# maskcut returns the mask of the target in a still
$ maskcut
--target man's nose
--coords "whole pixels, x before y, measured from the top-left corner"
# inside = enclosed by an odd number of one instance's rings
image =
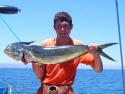
[[[63,28],[62,26],[61,31],[64,31],[64,27]]]

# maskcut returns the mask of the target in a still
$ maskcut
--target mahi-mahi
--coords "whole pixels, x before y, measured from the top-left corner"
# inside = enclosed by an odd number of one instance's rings
[[[69,45],[61,46],[47,47],[35,45],[31,45],[30,43],[32,42],[17,42],[10,44],[6,47],[4,51],[6,55],[7,54],[10,57],[18,61],[21,60],[24,55],[26,55],[31,63],[32,61],[42,64],[52,64],[63,63],[71,60],[75,58],[85,54],[89,52],[89,49],[87,45]],[[111,60],[116,61],[102,51],[102,49],[113,45],[118,43],[108,43],[106,44],[105,44],[97,46],[97,50],[99,51],[100,55],[101,55]]]

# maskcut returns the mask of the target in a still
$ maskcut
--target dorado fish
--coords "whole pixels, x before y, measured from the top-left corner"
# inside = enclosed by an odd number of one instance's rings
[[[18,61],[21,60],[24,55],[26,55],[30,61],[31,62],[33,61],[38,63],[45,64],[54,64],[63,63],[71,60],[75,58],[85,54],[89,52],[89,49],[87,45],[69,45],[61,46],[47,47],[35,45],[31,45],[31,42],[15,42],[17,43],[13,43],[7,46],[4,51],[6,55],[7,54],[10,57]],[[108,43],[106,44],[105,44],[97,46],[97,51],[99,51],[100,55],[101,55],[111,60],[116,61],[113,59],[101,50],[107,47],[111,46],[115,44],[118,44],[116,43]]]

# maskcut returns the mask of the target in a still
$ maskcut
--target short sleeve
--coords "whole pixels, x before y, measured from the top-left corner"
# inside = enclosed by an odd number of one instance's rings
[[[89,53],[86,54],[79,57],[79,63],[85,64],[88,65],[93,65],[94,61],[94,57]]]

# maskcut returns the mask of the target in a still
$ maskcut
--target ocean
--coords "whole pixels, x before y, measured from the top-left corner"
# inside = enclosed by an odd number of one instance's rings
[[[78,69],[77,72],[74,84],[73,85],[74,90],[75,94],[123,94],[123,85],[122,81],[121,70],[105,70],[101,73],[97,73],[92,70],[88,69]],[[8,86],[8,85],[10,86],[12,90],[12,94],[36,94],[36,92],[40,85],[40,83],[39,81],[34,74],[32,69],[25,69],[21,68],[17,69],[13,68],[1,68],[0,71],[0,88],[3,88]]]

